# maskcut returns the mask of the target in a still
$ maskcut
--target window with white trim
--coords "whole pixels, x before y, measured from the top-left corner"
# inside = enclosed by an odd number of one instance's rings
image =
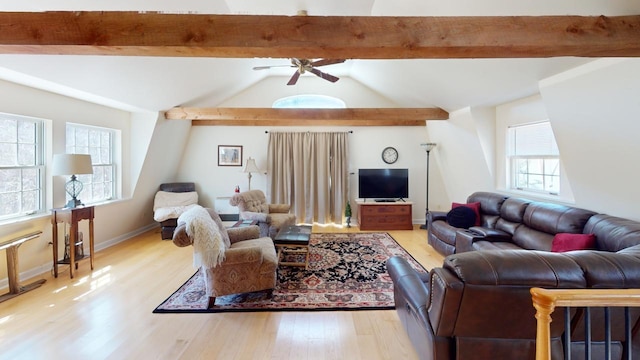
[[[116,166],[114,162],[114,154],[115,130],[111,129],[77,124],[67,123],[66,128],[66,152],[72,154],[90,154],[93,167],[93,174],[81,175],[76,176],[83,183],[83,189],[81,196],[82,201],[87,204],[113,199],[115,191],[115,174]]]
[[[44,122],[42,120],[14,115],[0,113],[0,219],[19,217],[36,213],[44,210],[44,166],[43,143]]]
[[[510,188],[515,190],[556,195],[560,194],[560,164],[558,147],[549,121],[513,126],[508,128],[508,160]]]

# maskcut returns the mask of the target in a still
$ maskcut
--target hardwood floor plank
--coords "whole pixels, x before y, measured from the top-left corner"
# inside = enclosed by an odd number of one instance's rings
[[[42,287],[0,304],[0,358],[21,359],[45,359],[54,358],[77,359],[320,359],[418,359],[395,311],[259,312],[253,313],[181,314],[153,314],[152,310],[183,284],[194,272],[191,247],[179,248],[169,241],[161,241],[158,228],[96,253],[94,271],[90,270],[88,262],[81,262],[75,278],[69,279],[68,268],[62,267],[58,279],[47,273],[38,277],[48,280]],[[442,257],[426,244],[426,232],[416,227],[412,230],[388,231],[416,260],[427,268],[442,265]],[[357,226],[349,229],[314,226],[314,232],[358,232]]]

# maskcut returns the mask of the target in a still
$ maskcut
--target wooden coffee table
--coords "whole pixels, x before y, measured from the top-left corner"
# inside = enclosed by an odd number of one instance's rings
[[[312,226],[303,225],[299,226],[294,225],[282,228],[278,233],[273,240],[277,251],[278,261],[279,265],[290,266],[302,266],[306,269],[308,268],[309,256],[309,242],[311,234]],[[287,254],[299,254],[304,255],[304,262],[292,261],[284,261]]]

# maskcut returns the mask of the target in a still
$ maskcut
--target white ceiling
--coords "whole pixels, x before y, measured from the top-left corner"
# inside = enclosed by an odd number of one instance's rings
[[[287,79],[294,69],[288,68],[254,71],[253,66],[288,63],[288,59],[245,59],[29,55],[0,55],[0,78],[128,110],[142,110],[161,111],[178,105],[217,106],[270,76],[282,77],[282,88],[275,86],[273,92],[284,92]],[[342,64],[323,67],[323,71],[358,82],[401,107],[439,107],[452,111],[468,106],[491,106],[537,93],[539,80],[593,60],[581,58],[552,58],[548,59],[458,59],[436,60],[349,60]],[[303,0],[290,1],[276,0],[134,0],[34,0],[28,1],[0,0],[0,11],[106,10],[157,11],[178,13],[295,15],[299,10],[307,10],[310,16],[434,16],[547,15],[640,15],[640,0],[536,0],[532,1],[494,0],[325,0],[321,1]],[[310,74],[304,74],[298,82],[304,82]],[[248,98],[243,106],[253,106]],[[333,87],[346,86],[339,81]]]

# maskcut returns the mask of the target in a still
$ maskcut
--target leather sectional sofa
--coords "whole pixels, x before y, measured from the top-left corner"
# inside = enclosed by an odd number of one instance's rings
[[[640,223],[634,221],[567,206],[507,197],[499,194],[482,192],[470,195],[468,202],[480,202],[481,225],[463,229],[449,226],[443,213],[431,213],[428,224],[429,242],[435,249],[447,256],[442,267],[433,269],[427,274],[416,272],[403,258],[395,257],[388,261],[387,268],[394,282],[396,309],[415,348],[422,359],[535,359],[536,319],[530,293],[530,287],[557,288],[640,288]],[[595,249],[564,252],[551,252],[554,236],[560,233],[594,234]],[[571,352],[574,358],[584,358],[584,310],[572,309],[570,313],[572,328]],[[604,310],[591,309],[593,358],[604,358]],[[612,359],[621,359],[624,353],[624,323],[621,309],[612,309]],[[551,327],[552,359],[563,359],[564,309],[556,309]],[[633,328],[633,355],[640,358],[640,311],[632,308],[631,317]]]

